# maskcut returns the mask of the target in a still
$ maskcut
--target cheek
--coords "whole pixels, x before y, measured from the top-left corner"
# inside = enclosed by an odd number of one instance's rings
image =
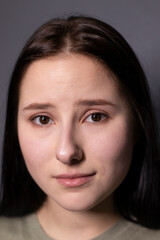
[[[35,172],[41,171],[42,168],[42,171],[45,167],[45,163],[51,159],[52,155],[49,139],[48,141],[47,138],[43,137],[37,137],[35,133],[31,131],[27,131],[27,130],[25,127],[21,126],[19,126],[18,130],[18,134],[20,146],[26,165],[30,173]]]
[[[52,168],[50,167],[53,159],[52,150],[51,152],[52,149],[48,142],[46,138],[39,137],[39,138],[34,136],[36,135],[31,132],[33,131],[24,131],[24,128],[19,128],[19,142],[26,166],[30,174],[35,181],[39,186],[39,187],[45,191],[48,184],[48,178],[52,172],[51,173]]]
[[[100,170],[102,176],[107,177],[105,176],[110,176],[110,178],[108,179],[114,180],[112,179],[113,177],[116,181],[116,177],[119,178],[123,178],[125,177],[130,165],[132,157],[133,145],[133,139],[132,132],[133,132],[130,126],[126,125],[126,121],[120,121],[117,123],[111,124],[106,127],[106,129],[102,131],[97,131],[99,132],[95,136],[90,139],[90,144],[88,145],[88,149],[91,149],[87,151],[94,157],[90,157],[95,160],[93,160],[95,164]]]

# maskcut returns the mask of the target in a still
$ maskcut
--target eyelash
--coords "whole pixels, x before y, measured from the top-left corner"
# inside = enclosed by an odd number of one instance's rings
[[[105,113],[98,111],[99,112],[94,112],[88,115],[90,116],[86,117],[84,121],[94,123],[99,123],[109,118],[109,116]],[[97,121],[94,121],[93,119],[90,121],[85,121],[89,118],[91,118],[95,115],[97,114],[98,115],[99,113],[99,116],[101,119]]]
[[[50,125],[48,124],[53,124],[54,122],[49,116],[45,115],[38,115],[36,116],[35,116],[31,118],[31,122],[32,122],[36,125],[41,126]],[[47,123],[36,123],[36,119],[37,120],[40,122],[40,118],[46,118],[47,121],[48,119],[48,122]],[[43,120],[45,121],[45,119]]]
[[[106,114],[99,111],[98,112],[94,112],[90,114],[85,118],[83,122],[98,123],[99,123],[109,118],[110,117]],[[54,122],[49,116],[45,115],[38,115],[36,116],[35,116],[31,118],[31,122],[34,122],[35,125],[42,126],[53,124]],[[100,119],[97,119],[97,121],[92,120],[94,119],[90,120],[87,121],[87,119],[92,118],[94,117],[92,116],[96,117],[96,115],[99,115]],[[43,121],[47,120],[47,123],[40,123],[36,123],[36,119],[37,120],[40,122],[40,118],[44,118]]]

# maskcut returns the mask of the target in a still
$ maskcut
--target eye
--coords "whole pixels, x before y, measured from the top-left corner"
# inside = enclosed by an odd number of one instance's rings
[[[98,112],[96,113],[90,114],[86,119],[85,121],[90,122],[99,122],[109,117],[105,114],[100,112]]]
[[[46,125],[54,123],[53,122],[53,120],[49,118],[50,117],[43,115],[39,115],[41,116],[37,116],[32,119],[33,122],[37,125]]]

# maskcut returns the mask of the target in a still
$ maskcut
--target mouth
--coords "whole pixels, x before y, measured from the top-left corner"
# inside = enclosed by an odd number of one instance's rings
[[[55,177],[54,177],[59,184],[66,187],[79,187],[90,182],[94,177],[96,173],[94,172],[95,173],[85,174],[78,174],[80,173],[71,175],[66,174],[62,174]]]

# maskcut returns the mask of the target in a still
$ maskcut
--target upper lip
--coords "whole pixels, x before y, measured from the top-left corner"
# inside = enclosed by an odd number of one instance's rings
[[[95,172],[91,172],[93,173],[80,173],[68,174],[64,173],[66,174],[62,174],[54,176],[54,178],[57,178],[70,179],[76,178],[87,177],[95,175]]]

